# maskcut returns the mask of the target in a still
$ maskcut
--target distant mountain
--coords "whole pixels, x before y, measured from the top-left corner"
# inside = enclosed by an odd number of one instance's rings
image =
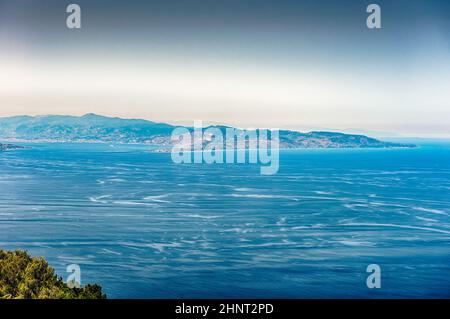
[[[34,141],[38,140],[57,141],[69,141],[80,142],[87,141],[133,143],[142,143],[151,142],[155,136],[165,136],[171,133],[174,127],[170,125],[156,123],[144,120],[125,119],[105,117],[93,114],[87,114],[81,117],[53,115],[45,116],[18,116],[14,117],[0,118],[0,138],[7,139],[14,139]]]
[[[56,115],[40,116],[20,116],[0,118],[0,139],[7,140],[66,142],[94,142],[117,143],[139,143],[152,145],[167,146],[173,145],[170,138],[172,132],[176,127],[168,124],[151,122],[146,120],[113,118],[92,114],[87,114],[81,117]],[[331,132],[315,132],[303,133],[286,130],[280,130],[280,147],[292,149],[299,148],[376,148],[399,147],[413,147],[415,145],[385,142],[362,135],[354,135]],[[225,133],[227,126],[213,126]],[[238,130],[241,134],[245,131]],[[192,128],[186,127],[192,132]],[[193,139],[197,138],[193,133]]]

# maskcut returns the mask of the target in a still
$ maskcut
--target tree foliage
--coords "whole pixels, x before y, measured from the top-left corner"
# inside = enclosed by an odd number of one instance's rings
[[[50,267],[45,259],[40,257],[30,257],[26,251],[5,251],[0,249],[0,299],[77,299],[103,299],[107,297],[102,292],[102,288],[98,285],[89,285],[79,288],[69,288],[63,280],[55,274],[54,268]]]

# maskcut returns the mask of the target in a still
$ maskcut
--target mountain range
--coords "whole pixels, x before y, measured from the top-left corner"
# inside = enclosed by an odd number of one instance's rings
[[[135,143],[153,145],[166,147],[172,145],[171,135],[176,126],[139,119],[125,119],[114,117],[107,117],[90,113],[80,117],[60,115],[34,116],[17,116],[0,118],[0,140],[7,141],[37,141],[60,142],[93,142],[116,143]],[[294,149],[299,148],[379,148],[402,147],[415,147],[411,144],[406,144],[386,142],[363,135],[359,135],[330,132],[316,131],[305,133],[287,130],[279,130],[280,148]],[[227,126],[211,126],[225,132]],[[244,130],[236,129],[239,133],[243,134]],[[192,133],[192,127],[186,127]],[[191,133],[194,138],[195,134]]]

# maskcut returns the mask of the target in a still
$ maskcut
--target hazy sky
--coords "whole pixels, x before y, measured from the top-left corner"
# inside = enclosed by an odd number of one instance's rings
[[[270,127],[304,129],[314,128],[375,130],[421,136],[450,136],[450,0],[335,1],[267,0],[198,0],[88,1],[0,0],[0,116],[27,114],[67,114],[80,115],[90,112],[115,116],[141,118],[172,123],[190,124],[196,119],[209,123],[221,123],[244,127]],[[82,30],[67,30],[65,7],[71,3],[78,3],[82,10]],[[369,30],[366,26],[366,6],[377,2],[382,8],[382,30]]]

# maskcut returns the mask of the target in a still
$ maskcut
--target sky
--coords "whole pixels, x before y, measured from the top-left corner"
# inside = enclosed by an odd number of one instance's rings
[[[284,128],[301,130],[324,129],[345,131],[377,132],[394,136],[450,137],[450,0],[386,0],[380,1],[338,0],[153,0],[117,1],[95,0],[54,0],[12,1],[0,0],[0,116],[60,114],[80,115],[91,113],[128,118],[140,118],[161,122],[192,125],[194,120],[201,120],[206,124],[225,124],[246,128],[255,127]],[[75,2],[81,6],[82,29],[67,29],[66,24],[66,6]],[[372,2],[381,6],[382,29],[368,29],[366,8]]]

